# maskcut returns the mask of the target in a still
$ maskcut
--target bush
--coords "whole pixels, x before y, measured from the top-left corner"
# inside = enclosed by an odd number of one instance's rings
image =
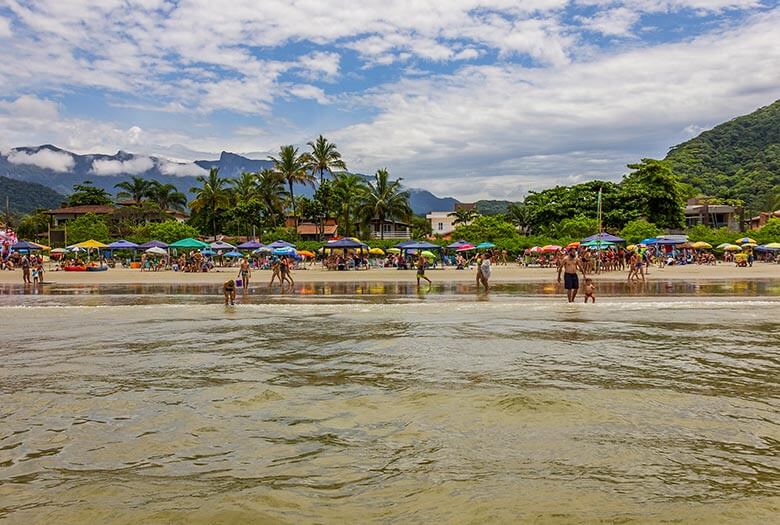
[[[69,245],[78,243],[92,239],[102,242],[108,242],[110,238],[108,225],[100,216],[89,213],[67,222],[65,226],[67,234],[67,242]]]
[[[775,242],[780,242],[780,218],[772,218],[760,229],[755,232],[755,235],[749,235],[755,238],[759,243],[764,244]]]
[[[181,239],[189,237],[195,238],[199,235],[199,231],[191,225],[173,220],[147,224],[136,227],[130,237],[132,241],[141,244],[155,239],[169,244]]]
[[[619,236],[625,239],[630,244],[634,244],[644,239],[656,237],[662,233],[662,230],[654,224],[644,219],[639,219],[628,222],[620,232]]]

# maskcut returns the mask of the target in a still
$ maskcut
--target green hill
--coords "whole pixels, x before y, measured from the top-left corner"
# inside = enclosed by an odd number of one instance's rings
[[[693,139],[673,147],[666,158],[682,181],[690,184],[701,193],[724,199],[742,199],[749,211],[755,212],[768,209],[780,189],[780,99],[772,104],[747,115],[738,117],[701,134]]]
[[[0,207],[3,213],[5,212],[6,200],[8,198],[11,212],[17,214],[22,214],[30,212],[38,208],[55,208],[61,205],[67,198],[46,186],[36,183],[22,181],[0,176]]]

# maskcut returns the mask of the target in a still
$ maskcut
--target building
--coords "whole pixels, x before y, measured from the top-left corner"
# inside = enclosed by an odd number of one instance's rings
[[[432,211],[426,215],[426,219],[430,222],[432,234],[445,236],[453,232],[455,228],[453,222],[457,218],[449,215],[453,212],[443,211]]]
[[[383,238],[386,239],[396,239],[403,240],[411,238],[411,225],[403,222],[393,221],[381,221],[375,218],[370,220],[369,224],[371,237],[377,239]]]
[[[731,205],[715,204],[709,204],[706,198],[689,199],[685,209],[685,214],[686,226],[690,227],[698,225],[704,225],[716,228],[724,227],[737,231],[740,227],[740,221],[739,216],[742,210]]]
[[[51,223],[53,227],[57,227],[69,221],[87,214],[104,215],[112,215],[116,210],[115,206],[108,205],[83,205],[81,206],[70,206],[49,210],[48,214],[51,216]]]
[[[780,210],[777,210],[773,212],[760,212],[758,215],[751,218],[746,221],[747,227],[751,230],[755,230],[759,229],[765,225],[770,219],[775,218],[780,218]]]
[[[303,241],[320,241],[320,224],[313,222],[298,222],[297,227],[295,217],[287,216],[285,223],[285,227],[290,228],[296,228],[298,234]],[[324,220],[322,231],[322,236],[325,241],[335,238],[338,234],[338,224],[335,218],[328,218]]]

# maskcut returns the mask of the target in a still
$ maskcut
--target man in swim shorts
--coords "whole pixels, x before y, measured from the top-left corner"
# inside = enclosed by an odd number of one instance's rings
[[[235,281],[231,279],[225,282],[223,286],[223,290],[225,302],[225,305],[234,305],[236,296],[236,285]]]
[[[564,277],[564,285],[569,303],[573,303],[576,297],[579,287],[578,271],[582,271],[584,276],[581,263],[575,249],[570,249],[568,253],[558,268],[558,283],[561,283],[561,274],[563,271]]]

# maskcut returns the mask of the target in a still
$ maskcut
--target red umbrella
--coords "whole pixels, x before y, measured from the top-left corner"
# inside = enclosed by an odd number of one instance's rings
[[[475,249],[475,246],[470,244],[464,244],[455,251],[459,252],[463,252],[473,250]]]
[[[543,253],[554,253],[559,251],[563,249],[561,246],[557,245],[547,245],[541,248]]]

